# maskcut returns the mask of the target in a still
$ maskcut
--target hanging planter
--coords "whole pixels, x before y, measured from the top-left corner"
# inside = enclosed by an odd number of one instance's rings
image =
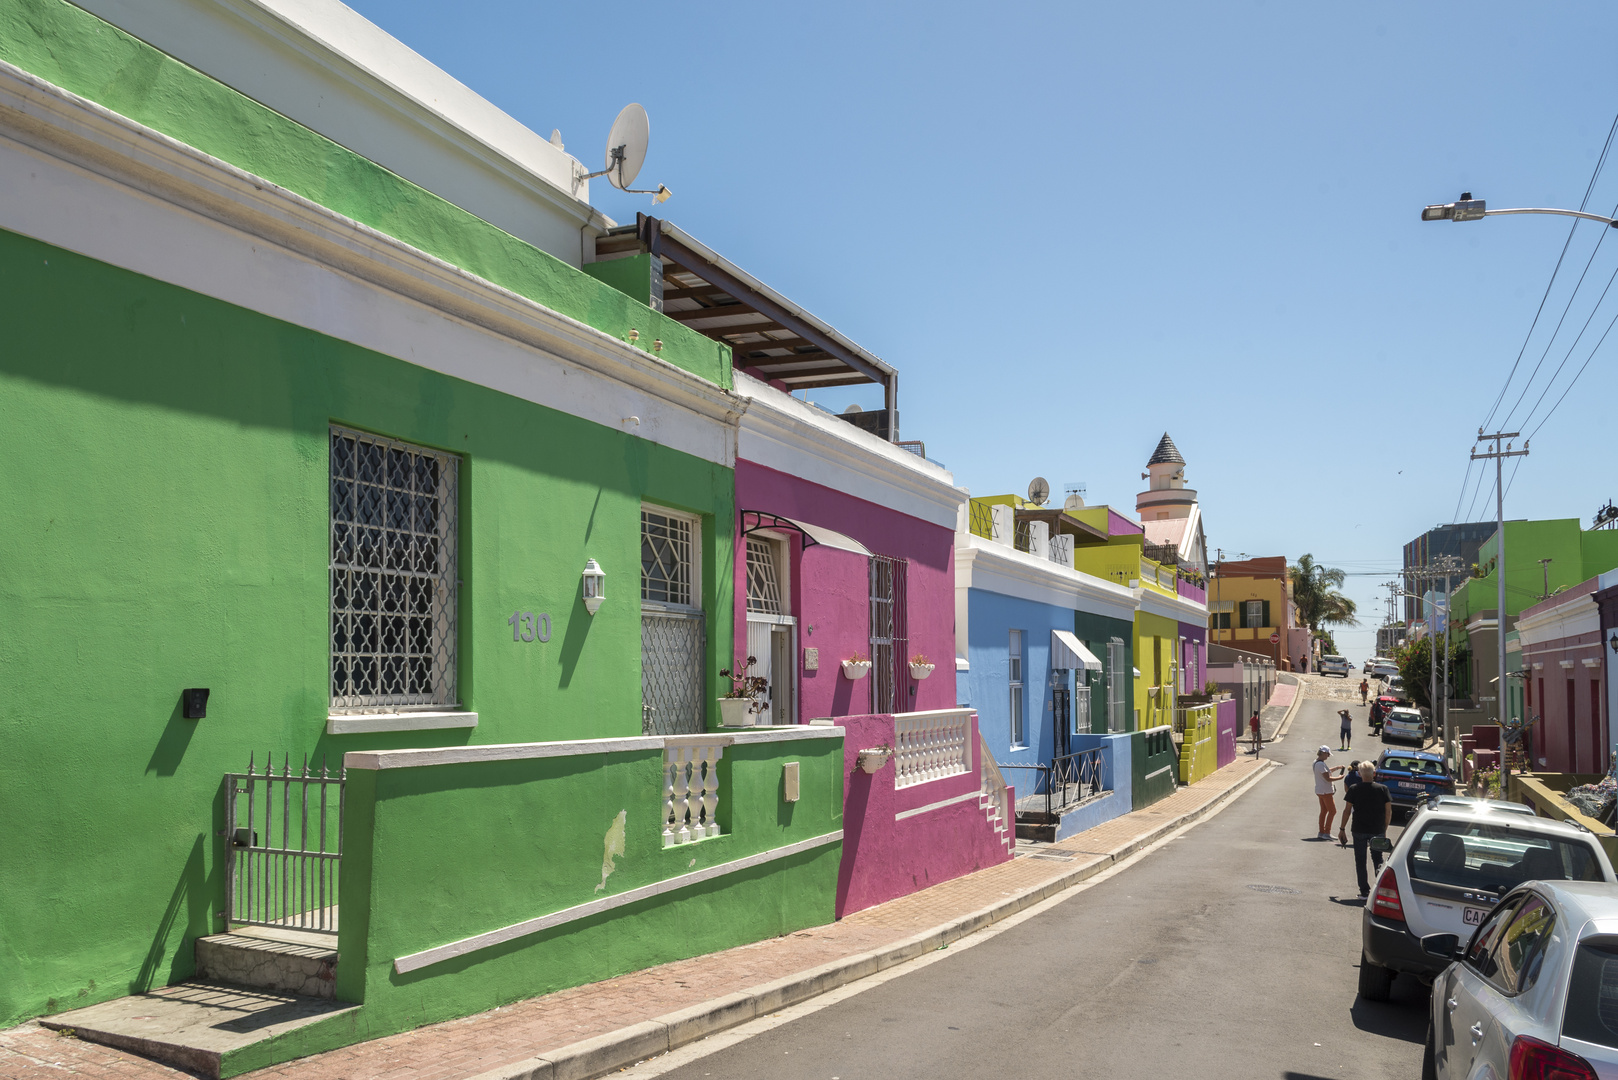
[[[859,681],[868,675],[872,666],[871,661],[867,659],[849,659],[842,661],[842,669],[845,676],[853,681]]]
[[[934,664],[928,662],[924,654],[917,654],[910,659],[909,668],[912,678],[918,681],[927,679],[935,668]]]
[[[859,768],[867,774],[874,774],[879,771],[893,755],[893,749],[885,745],[880,747],[860,750],[857,755],[857,763]]]

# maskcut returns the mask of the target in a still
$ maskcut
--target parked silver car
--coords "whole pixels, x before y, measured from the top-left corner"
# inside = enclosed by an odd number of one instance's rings
[[[1618,1077],[1618,886],[1604,883],[1534,881],[1507,894],[1434,983],[1423,1071],[1424,1080],[1469,1080],[1476,1077],[1540,1077],[1558,1080],[1611,1080]],[[1457,937],[1443,933],[1426,938],[1422,945],[1434,955],[1456,956]]]
[[[1463,941],[1490,915],[1501,895],[1524,882],[1556,880],[1591,881],[1618,889],[1618,876],[1592,833],[1571,824],[1492,807],[1486,800],[1467,800],[1464,805],[1446,798],[1417,808],[1395,844],[1362,914],[1362,954],[1358,985],[1360,996],[1373,1001],[1387,1001],[1396,973],[1405,973],[1429,983],[1448,965],[1448,957],[1437,958],[1424,949],[1422,940],[1433,934],[1453,934]]]

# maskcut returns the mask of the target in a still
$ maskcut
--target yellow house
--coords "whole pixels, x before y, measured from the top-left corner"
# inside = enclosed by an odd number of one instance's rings
[[[1209,641],[1269,656],[1284,670],[1292,658],[1289,630],[1297,629],[1296,609],[1285,556],[1216,562],[1208,589]]]

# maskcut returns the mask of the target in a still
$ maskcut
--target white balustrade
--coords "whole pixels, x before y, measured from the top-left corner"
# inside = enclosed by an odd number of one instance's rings
[[[968,709],[953,709],[895,714],[895,788],[901,788],[968,772],[971,768],[970,736],[972,711]]]
[[[717,819],[719,796],[718,765],[725,747],[731,740],[725,737],[699,736],[675,736],[667,739],[664,750],[664,815],[663,846],[670,847],[719,835],[720,829]]]

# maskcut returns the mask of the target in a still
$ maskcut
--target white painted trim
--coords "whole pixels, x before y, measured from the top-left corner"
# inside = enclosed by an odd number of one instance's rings
[[[1521,645],[1526,647],[1586,634],[1600,634],[1599,608],[1592,595],[1586,594],[1530,615],[1519,616],[1516,625]]]
[[[980,789],[915,808],[895,813],[894,818],[895,822],[971,800],[980,799],[986,794]]]
[[[469,711],[418,712],[369,714],[332,714],[327,717],[327,734],[339,734],[425,730],[475,728],[478,723],[478,713]]]
[[[841,841],[843,830],[829,833],[651,884],[419,952],[397,958],[393,965],[396,973],[403,974],[541,931],[628,905],[646,899]]]
[[[1139,598],[1135,591],[974,535],[957,532],[956,537],[956,589],[974,588],[1044,604],[1133,622]]]
[[[843,738],[846,730],[839,726],[795,726],[782,728],[746,729],[687,735],[649,736],[455,747],[368,751],[352,751],[344,754],[344,766],[350,769],[374,770],[627,752],[657,749],[692,742],[706,744],[721,743],[725,745],[781,742],[805,739]]]
[[[736,394],[750,401],[738,434],[738,457],[952,530],[968,493],[955,486],[950,471],[739,371],[734,376]]]
[[[1181,622],[1207,626],[1207,606],[1177,595],[1171,597],[1149,588],[1141,587],[1140,592],[1140,607],[1142,611]]]
[[[1144,776],[1142,780],[1149,780],[1155,777],[1171,770],[1173,766],[1169,765],[1165,765]]]
[[[0,61],[0,227],[152,278],[621,431],[628,416],[641,419],[629,433],[728,467],[735,463],[734,425],[745,401],[657,357],[79,97]]]
[[[588,205],[589,181],[573,192],[573,176],[587,171],[572,157],[343,4],[325,0],[171,0],[156,5],[142,0],[83,0],[82,7],[201,72],[491,222],[548,250],[568,238],[571,249],[550,252],[578,266],[580,226],[607,227],[612,222]]]

